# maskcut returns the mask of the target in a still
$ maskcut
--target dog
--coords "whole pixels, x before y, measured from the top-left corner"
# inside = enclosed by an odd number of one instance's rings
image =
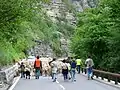
[[[30,79],[31,74],[30,76],[30,70],[31,69],[27,68],[25,70],[25,77],[26,79]]]

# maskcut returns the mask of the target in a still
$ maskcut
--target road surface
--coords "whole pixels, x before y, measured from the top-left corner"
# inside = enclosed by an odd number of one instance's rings
[[[51,78],[49,77],[40,77],[40,79],[38,80],[34,79],[34,77],[33,77],[29,80],[30,79],[25,80],[27,79],[20,79],[20,80],[17,84],[13,90],[120,90],[120,89],[107,85],[103,83],[97,82],[99,81],[91,80],[87,80],[87,78],[86,77],[82,75],[78,75],[76,76],[77,80],[75,83],[71,82],[72,81],[64,82],[63,79],[62,75],[58,75],[58,79],[57,82],[52,82]]]

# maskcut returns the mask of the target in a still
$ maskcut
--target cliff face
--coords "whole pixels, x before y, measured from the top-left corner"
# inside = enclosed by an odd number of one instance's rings
[[[52,0],[53,3],[62,3],[64,1],[68,1],[66,2],[70,3],[74,5],[75,8],[76,6],[76,10],[81,12],[82,11],[86,8],[91,8],[96,7],[96,6],[98,2],[98,0]]]
[[[74,14],[69,11],[67,4],[71,5],[77,12],[82,12],[85,10],[83,9],[89,8],[93,8],[97,6],[98,0],[67,0],[69,1],[65,0],[52,0],[50,4],[48,5],[46,6],[48,7],[45,6],[48,16],[50,16],[51,20],[52,19],[55,23],[57,19],[56,20],[57,17],[61,18],[62,17],[63,18],[64,17],[68,24],[69,22],[71,25],[75,25],[76,23],[75,19]]]
[[[96,7],[96,6],[98,2],[98,0],[73,0],[69,1],[74,5],[75,8],[76,6],[76,10],[80,12],[81,12],[85,9],[88,8],[92,8]]]
[[[98,0],[69,0],[66,2],[63,0],[51,0],[51,3],[47,4],[43,4],[44,8],[44,10],[54,23],[66,23],[70,25],[75,26],[76,24],[76,18],[73,13],[72,14],[68,8],[67,4],[71,5],[72,6],[77,10],[75,11],[81,12],[85,9],[87,8],[91,8],[96,7],[97,3]],[[43,43],[41,43],[30,50],[29,53],[30,54],[36,55],[47,56],[47,55],[52,57],[56,56],[53,52],[52,48],[47,44],[47,45]],[[63,35],[60,39],[61,45],[61,50],[65,52],[63,54],[62,56],[64,57],[68,55],[69,55],[69,51],[68,47],[69,43],[68,40],[69,42],[69,38],[65,38],[64,35],[63,33]]]

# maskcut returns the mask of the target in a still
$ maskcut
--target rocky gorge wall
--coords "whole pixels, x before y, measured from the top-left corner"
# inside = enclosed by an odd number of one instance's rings
[[[55,18],[57,17],[58,18],[63,18],[63,15],[65,19],[64,20],[68,21],[66,22],[72,25],[75,25],[76,23],[76,18],[75,18],[73,13],[69,12],[68,8],[67,10],[67,6],[63,1],[65,0],[51,0],[51,3],[49,5],[47,4],[42,5],[44,6],[44,9],[47,14],[51,19],[51,20],[55,22],[55,23],[59,21]],[[41,42],[41,44],[35,46],[29,50],[28,51],[29,55],[33,55],[48,56],[52,57],[56,56],[49,44],[46,44]],[[96,6],[98,2],[98,0],[68,0],[68,3],[74,6],[72,7],[75,7],[76,11],[81,12],[85,11],[84,10],[84,9],[89,8],[97,7]],[[61,45],[61,50],[65,52],[62,56],[64,57],[69,55],[69,51],[68,47],[69,43],[69,41],[68,43],[69,39],[65,39],[63,35],[60,39]],[[61,23],[65,23],[64,21],[60,21]]]
[[[98,0],[71,0],[70,2],[75,6],[77,11],[81,12],[85,10],[83,9],[89,8],[93,8],[97,6]]]

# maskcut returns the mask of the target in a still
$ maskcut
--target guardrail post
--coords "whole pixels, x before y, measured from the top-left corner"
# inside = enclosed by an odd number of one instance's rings
[[[110,82],[110,76],[108,74],[108,82]]]
[[[100,72],[100,76],[103,81],[104,79],[104,74]]]
[[[101,75],[101,79],[104,80],[104,78],[102,74]]]
[[[96,78],[98,78],[98,73],[96,73]]]
[[[118,83],[118,78],[116,76],[115,81],[116,86]]]

